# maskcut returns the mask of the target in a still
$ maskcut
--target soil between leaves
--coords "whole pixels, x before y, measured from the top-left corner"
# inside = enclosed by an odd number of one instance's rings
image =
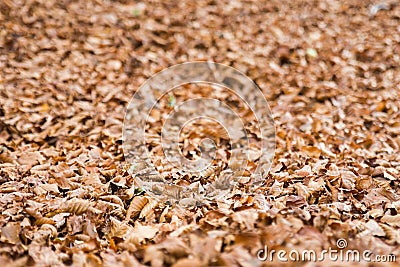
[[[171,265],[180,266],[250,266],[266,264],[257,260],[257,251],[267,245],[270,250],[336,249],[336,241],[342,237],[348,241],[347,249],[370,250],[376,255],[392,253],[400,257],[400,201],[399,196],[400,148],[400,57],[400,6],[393,2],[382,2],[383,8],[379,8],[374,1],[293,1],[285,3],[278,1],[173,1],[136,3],[127,1],[5,1],[0,2],[0,191],[1,263],[12,266],[60,266],[72,264],[76,266],[139,266],[143,264],[155,266]],[[149,200],[134,184],[123,158],[121,134],[125,108],[136,89],[154,73],[166,67],[190,60],[210,60],[233,66],[255,80],[269,101],[275,120],[277,132],[277,148],[274,165],[264,184],[254,195],[240,195],[201,207],[177,209]]]

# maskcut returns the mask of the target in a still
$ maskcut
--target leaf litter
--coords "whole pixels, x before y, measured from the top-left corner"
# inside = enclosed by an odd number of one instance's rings
[[[346,238],[349,248],[373,250],[375,254],[395,254],[399,259],[400,195],[399,189],[400,161],[400,105],[399,30],[400,6],[394,1],[318,1],[311,3],[300,1],[283,2],[277,1],[184,1],[142,2],[120,1],[6,1],[0,2],[0,182],[0,262],[8,266],[144,266],[255,266],[264,264],[256,259],[257,251],[267,245],[272,249],[325,249],[335,246],[337,238]],[[277,132],[275,161],[269,174],[254,194],[244,194],[239,190],[206,205],[196,205],[196,201],[187,198],[180,208],[152,201],[135,183],[123,158],[121,134],[125,108],[136,89],[153,74],[169,66],[191,60],[211,60],[235,67],[253,79],[264,92],[272,108]],[[206,171],[203,178],[213,181],[226,174],[226,133],[218,128],[209,128],[200,123],[191,125],[192,131],[183,132],[180,145],[186,156],[195,157],[201,152],[197,142],[203,134],[215,139],[221,146],[218,155],[221,165]],[[149,132],[155,139],[149,146],[157,154],[158,124],[162,115],[196,91],[184,90],[165,98],[163,108],[151,116]],[[257,142],[257,133],[250,119],[246,127]],[[182,182],[202,186],[189,178],[177,176]],[[161,159],[157,163],[161,170],[169,170]],[[239,104],[238,108],[245,117],[246,112]],[[220,93],[222,100],[230,97]]]

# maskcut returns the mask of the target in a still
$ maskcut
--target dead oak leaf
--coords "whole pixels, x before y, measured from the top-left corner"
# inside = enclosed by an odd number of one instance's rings
[[[308,176],[312,174],[311,166],[307,165],[306,164],[303,168],[295,171],[295,176],[298,177],[304,177]]]

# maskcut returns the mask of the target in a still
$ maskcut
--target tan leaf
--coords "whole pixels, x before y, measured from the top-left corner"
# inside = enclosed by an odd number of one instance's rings
[[[349,171],[341,171],[340,174],[341,179],[342,183],[342,187],[346,189],[350,189],[354,188],[356,179],[357,177],[353,172]]]
[[[385,236],[385,233],[379,225],[375,220],[369,220],[365,225],[368,230],[370,234],[377,236]]]
[[[112,217],[110,217],[111,226],[110,229],[109,233],[107,233],[107,237],[110,238],[117,237],[122,238],[130,231],[132,231],[132,226],[131,226],[124,222],[122,222]]]
[[[301,151],[304,151],[309,157],[314,158],[319,158],[322,152],[319,148],[312,146],[303,146],[302,148],[301,146]]]
[[[295,171],[295,175],[298,177],[305,177],[311,175],[312,173],[311,167],[309,165],[305,165],[302,169],[298,170]]]
[[[152,199],[148,199],[148,203],[144,206],[139,215],[139,217],[140,219],[145,218],[146,221],[148,221],[154,218],[154,209],[157,205],[158,203],[156,200]]]
[[[36,151],[32,152],[26,152],[22,153],[18,160],[18,162],[22,165],[28,165],[30,166],[35,165],[39,163],[45,163],[43,162],[47,159],[44,157],[43,157],[39,151]]]
[[[142,196],[137,196],[133,198],[127,211],[125,221],[129,221],[132,217],[136,217],[142,210],[148,202],[148,200],[146,197]]]
[[[78,215],[80,215],[89,211],[95,213],[101,213],[101,211],[97,209],[92,206],[93,205],[90,201],[82,199],[76,199],[78,198],[67,201],[64,205],[63,211],[65,212],[69,212]]]
[[[400,214],[396,214],[398,215],[385,215],[381,218],[381,222],[386,223],[392,226],[400,227]]]
[[[129,231],[125,236],[125,240],[128,242],[131,242],[136,245],[139,245],[147,239],[151,239],[155,237],[155,236],[159,230],[157,226],[153,225],[144,226],[140,224],[140,223],[136,221],[133,230]]]
[[[295,196],[293,195],[286,198],[286,206],[289,208],[297,208],[308,205],[307,204],[307,203],[304,198],[305,197],[299,196]]]
[[[20,230],[20,225],[16,223],[8,223],[7,225],[1,228],[1,240],[2,242],[6,242],[12,244],[16,244],[20,242],[19,234]]]
[[[256,221],[258,218],[258,213],[256,210],[250,209],[249,210],[245,210],[233,213],[231,216],[234,221],[239,223],[241,227],[242,228],[246,228],[249,230],[254,228],[254,225]]]

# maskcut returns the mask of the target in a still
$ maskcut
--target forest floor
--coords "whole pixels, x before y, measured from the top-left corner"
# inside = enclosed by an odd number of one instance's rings
[[[396,2],[362,1],[158,1],[136,2],[130,1],[2,0],[0,7],[0,265],[5,266],[142,266],[277,266],[280,262],[261,261],[256,257],[260,249],[292,251],[314,250],[318,253],[325,249],[371,251],[373,256],[394,254],[400,261],[400,6]],[[137,88],[156,72],[175,64],[194,60],[209,60],[235,67],[257,83],[268,100],[276,125],[276,146],[275,161],[264,183],[252,194],[236,194],[222,201],[200,206],[181,208],[153,201],[135,185],[122,151],[122,129],[126,107]],[[348,263],[327,261],[318,266],[340,266]],[[290,265],[316,266],[311,262],[291,261]],[[375,266],[379,263],[356,263]]]

